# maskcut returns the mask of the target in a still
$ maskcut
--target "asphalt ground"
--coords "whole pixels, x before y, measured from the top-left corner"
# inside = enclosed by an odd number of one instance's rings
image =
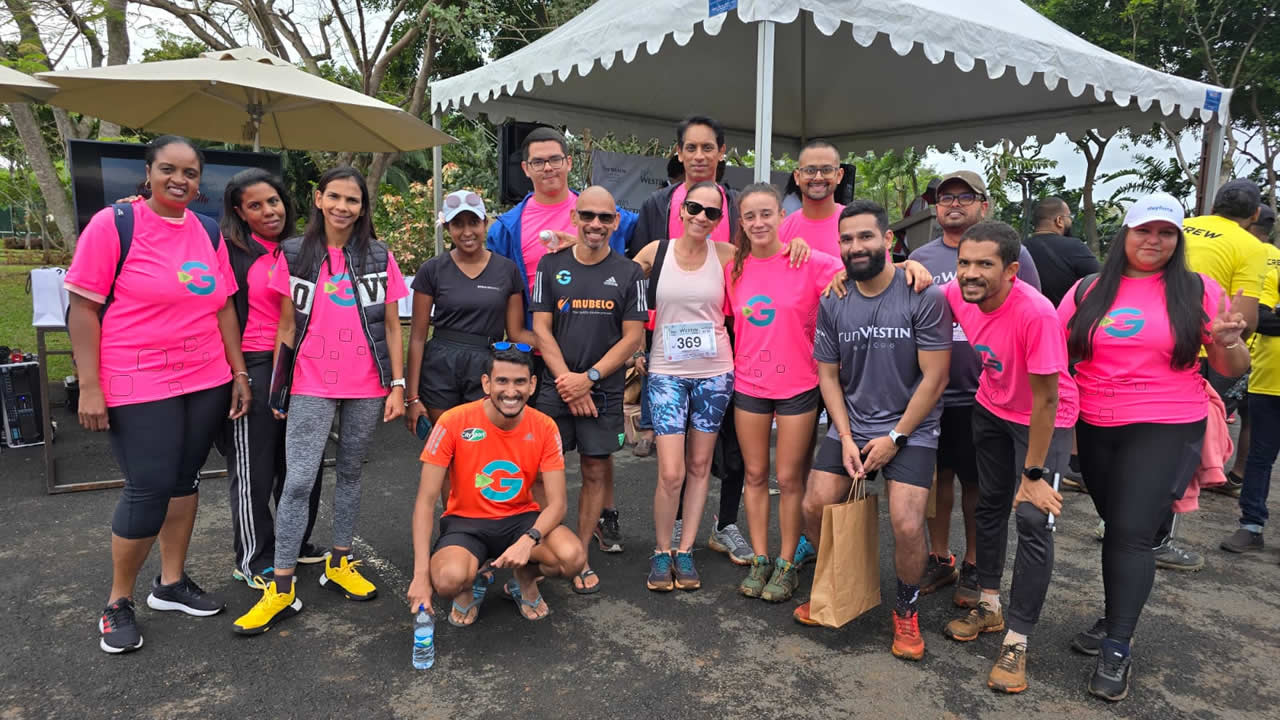
[[[1236,524],[1235,500],[1212,494],[1178,528],[1181,542],[1208,555],[1208,567],[1196,574],[1161,570],[1134,642],[1135,678],[1129,699],[1109,706],[1085,692],[1094,661],[1068,650],[1073,634],[1090,626],[1101,611],[1100,545],[1092,535],[1097,520],[1087,495],[1068,493],[1059,526],[1053,585],[1029,653],[1030,689],[1019,696],[996,695],[984,686],[1000,638],[992,635],[964,645],[942,637],[942,625],[957,615],[948,590],[922,599],[919,611],[928,651],[921,663],[891,657],[889,611],[895,590],[886,507],[881,500],[882,604],[839,630],[801,627],[789,617],[795,602],[773,605],[739,596],[735,588],[745,572],[704,546],[715,498],[710,500],[696,552],[704,587],[697,592],[652,593],[643,586],[652,534],[651,507],[656,461],[617,454],[616,485],[627,552],[617,555],[591,554],[603,588],[596,596],[575,596],[564,580],[552,579],[542,586],[553,615],[541,623],[525,621],[494,585],[473,627],[453,629],[438,612],[436,667],[424,672],[410,667],[411,617],[404,597],[412,566],[409,522],[417,480],[419,442],[397,423],[378,429],[374,457],[367,463],[356,550],[381,593],[370,603],[349,602],[317,585],[318,566],[302,566],[299,579],[304,612],[259,637],[233,636],[230,623],[256,601],[257,593],[234,581],[226,479],[206,480],[187,568],[199,584],[226,597],[227,611],[208,619],[146,609],[146,582],[159,571],[155,552],[145,567],[136,596],[145,645],[139,652],[111,657],[98,650],[96,622],[109,590],[109,521],[119,490],[46,496],[40,447],[0,453],[0,492],[6,512],[0,531],[6,659],[0,663],[0,718],[233,718],[449,718],[511,717],[822,718],[1189,718],[1280,717],[1276,670],[1280,657],[1280,550],[1233,557],[1216,548]],[[62,481],[119,477],[103,436],[83,434],[65,411],[55,410],[62,426],[56,445]],[[329,541],[329,482],[315,540]],[[576,504],[578,473],[570,456],[570,525]],[[952,533],[953,550],[963,544],[957,507]],[[800,596],[807,596],[812,570],[804,570]]]

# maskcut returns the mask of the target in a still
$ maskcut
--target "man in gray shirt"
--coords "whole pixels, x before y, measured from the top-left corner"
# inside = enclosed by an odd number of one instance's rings
[[[893,241],[885,210],[873,202],[858,200],[845,207],[839,218],[841,256],[854,287],[843,298],[827,297],[820,302],[813,355],[818,362],[820,387],[831,421],[827,436],[821,440],[802,504],[807,535],[816,546],[820,544],[822,508],[847,498],[853,478],[870,480],[882,470],[889,489],[889,510],[895,542],[894,560],[898,578],[892,653],[902,659],[919,660],[925,653],[916,611],[920,579],[926,567],[925,514],[936,453],[941,395],[947,382],[951,343],[952,316],[945,298],[936,286],[917,294],[904,282],[903,271],[887,263],[887,252]],[[793,613],[799,622],[813,625],[807,602]]]
[[[943,395],[937,456],[937,491],[935,516],[928,521],[931,550],[920,590],[926,595],[959,580],[952,600],[957,606],[975,608],[979,597],[976,557],[976,530],[975,511],[978,500],[977,469],[972,438],[971,417],[982,367],[977,353],[973,350],[960,326],[952,323],[953,342],[949,383]],[[989,209],[986,184],[977,173],[961,170],[943,177],[936,188],[937,218],[944,235],[911,252],[910,259],[923,264],[939,287],[955,279],[960,239],[969,228],[984,220]],[[966,547],[960,570],[949,548],[950,522],[954,499],[954,482],[957,478],[961,484]],[[1033,258],[1024,246],[1020,253],[1018,278],[1039,290],[1040,280]]]

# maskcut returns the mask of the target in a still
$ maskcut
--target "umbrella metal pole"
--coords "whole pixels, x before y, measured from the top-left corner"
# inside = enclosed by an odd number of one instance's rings
[[[756,85],[755,169],[754,178],[756,182],[767,182],[770,176],[773,103],[775,23],[771,21],[763,21],[758,24],[758,35]]]
[[[442,174],[442,148],[438,143],[432,149],[433,195],[433,207],[438,215],[443,201]],[[437,256],[443,254],[443,227],[437,222],[433,222],[435,252]],[[432,115],[432,127],[441,130],[441,115],[437,112]]]

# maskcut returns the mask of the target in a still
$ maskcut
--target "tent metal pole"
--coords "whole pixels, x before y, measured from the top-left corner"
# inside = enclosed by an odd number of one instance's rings
[[[1208,215],[1212,213],[1213,198],[1220,184],[1225,138],[1225,126],[1216,115],[1214,119],[1204,126],[1204,138],[1202,146],[1201,163],[1198,186],[1199,214]]]
[[[442,146],[438,144],[432,148],[433,208],[438,216],[443,201],[442,152]],[[434,247],[436,256],[443,254],[443,227],[437,222],[433,222],[434,232]],[[441,114],[437,112],[432,115],[432,127],[437,130],[441,129]]]
[[[756,119],[755,136],[756,140],[754,178],[756,182],[767,182],[770,177],[773,104],[775,23],[771,21],[761,21],[758,26],[756,105]]]
[[[799,17],[800,41],[800,75],[799,79],[800,97],[800,144],[802,148],[809,141],[807,127],[807,24],[805,20],[808,11],[802,10]]]

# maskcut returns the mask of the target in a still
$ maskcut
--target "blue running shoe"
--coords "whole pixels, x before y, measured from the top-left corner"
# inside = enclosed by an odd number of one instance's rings
[[[802,534],[799,540],[793,562],[797,567],[801,567],[807,564],[816,563],[817,552],[815,547],[808,541],[806,536]]]

